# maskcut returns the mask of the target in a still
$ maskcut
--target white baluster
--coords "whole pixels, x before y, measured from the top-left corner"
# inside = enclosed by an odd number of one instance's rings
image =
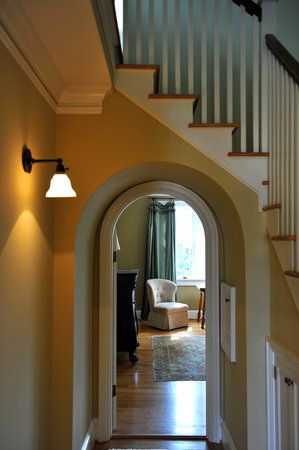
[[[136,0],[136,35],[135,39],[136,45],[136,56],[135,58],[136,64],[141,64],[142,58],[141,50],[142,46],[141,21],[142,21],[141,8],[141,0]]]
[[[271,182],[272,188],[273,204],[277,204],[277,192],[276,188],[277,182],[277,174],[276,170],[277,164],[277,134],[276,130],[277,114],[277,72],[276,67],[277,63],[272,54],[272,64],[271,68],[273,76],[273,89],[272,93],[273,97],[273,114],[272,112],[273,120],[273,125],[272,134],[273,138],[272,157],[272,171]]]
[[[295,232],[295,216],[294,212],[295,208],[295,194],[294,190],[295,176],[295,144],[294,140],[295,132],[294,122],[295,118],[294,111],[294,106],[295,86],[294,81],[290,78],[289,95],[289,126],[288,133],[289,131],[290,154],[289,166],[290,174],[290,178],[289,182],[290,190],[290,201],[289,199],[290,206],[289,210],[290,222],[290,233],[292,236]]]
[[[232,28],[232,0],[227,0],[227,52],[226,56],[227,64],[226,68],[227,78],[227,122],[229,123],[233,122],[233,56],[232,58],[233,51]]]
[[[181,91],[181,71],[180,44],[180,40],[181,36],[180,29],[180,0],[175,0],[175,93],[180,93]]]
[[[260,61],[260,24],[257,18],[253,15],[252,20],[253,46],[253,80],[252,84],[253,92],[253,151],[257,153],[260,149],[259,142],[260,111],[259,104],[259,92],[260,88],[259,83]]]
[[[129,25],[128,14],[129,16],[128,9],[128,0],[123,0],[123,50],[123,55],[124,63],[127,64],[129,63]]]
[[[268,120],[269,112],[267,112],[268,105],[267,98],[267,90],[269,75],[269,67],[267,63],[267,56],[268,51],[265,38],[265,34],[276,34],[276,7],[277,2],[274,0],[268,0],[263,2],[263,16],[261,24],[261,125],[260,129],[261,141],[261,147],[262,151],[269,151],[268,138]]]
[[[240,123],[240,143],[241,151],[246,151],[247,140],[246,137],[246,13],[244,7],[240,6]]]
[[[194,7],[193,0],[189,0],[188,5],[188,91],[190,94],[194,93]]]
[[[206,0],[202,0],[201,3],[201,25],[200,23],[201,29],[201,108],[201,116],[202,123],[207,123],[207,5]]]
[[[280,100],[280,135],[279,150],[280,154],[279,157],[280,179],[280,186],[279,186],[281,206],[280,221],[280,234],[285,236],[286,232],[285,227],[286,206],[284,202],[285,182],[285,144],[284,140],[285,132],[285,123],[284,119],[285,103],[284,80],[285,72],[282,66],[280,64],[279,71],[279,82],[280,88],[279,92]]]
[[[289,185],[290,181],[290,163],[289,165],[290,157],[290,150],[289,127],[289,94],[290,78],[287,72],[285,72],[284,83],[285,84],[284,91],[285,95],[284,114],[284,137],[285,159],[285,178],[284,195],[283,202],[285,206],[285,212],[286,210],[284,226],[286,234],[290,234],[289,216],[290,204],[289,202],[290,192],[289,193],[290,187]]]
[[[273,71],[272,67],[273,63],[273,57],[270,51],[267,52],[268,69],[269,77],[267,90],[268,98],[268,134],[267,138],[268,142],[269,160],[268,173],[268,179],[270,182],[268,190],[268,203],[269,205],[274,203],[273,196],[273,181],[272,183],[273,175],[273,116],[273,111],[274,107],[273,96]]]
[[[155,60],[154,41],[155,32],[154,29],[154,1],[150,0],[148,4],[148,43],[149,49],[148,47],[149,59],[149,64],[155,64]]]
[[[280,87],[279,82],[279,64],[277,60],[275,60],[275,71],[274,69],[275,77],[275,89],[274,93],[276,101],[275,116],[275,160],[274,159],[275,165],[275,173],[274,177],[275,185],[274,184],[275,190],[275,203],[280,203],[280,194],[279,190],[280,184],[279,156],[280,138],[280,98],[279,91]]]
[[[219,0],[214,0],[214,122],[219,124],[220,120],[220,59],[219,36]]]
[[[162,14],[163,20],[162,41],[162,62],[163,60],[162,67],[162,90],[163,94],[168,92],[168,0],[163,0],[163,16]]]

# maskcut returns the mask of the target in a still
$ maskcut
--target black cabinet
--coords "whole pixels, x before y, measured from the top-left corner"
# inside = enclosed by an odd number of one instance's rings
[[[135,305],[135,290],[138,274],[138,269],[134,269],[130,270],[118,270],[117,273],[117,351],[129,351],[129,359],[132,364],[135,364],[138,360],[137,356],[133,354],[139,344],[137,340],[138,326]]]

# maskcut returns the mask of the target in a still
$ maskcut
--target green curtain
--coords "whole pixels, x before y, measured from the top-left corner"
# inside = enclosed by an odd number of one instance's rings
[[[161,203],[157,199],[152,198],[149,207],[146,251],[145,274],[145,280],[143,302],[141,313],[141,319],[146,320],[149,313],[149,304],[147,296],[146,283],[147,279],[158,278],[167,279],[176,282],[176,270],[175,247],[175,204],[174,200],[168,200],[166,204]]]

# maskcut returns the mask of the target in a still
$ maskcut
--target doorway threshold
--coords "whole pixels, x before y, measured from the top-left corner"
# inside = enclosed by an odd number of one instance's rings
[[[152,440],[158,440],[156,439],[163,440],[165,439],[170,440],[207,440],[207,436],[201,435],[180,435],[158,434],[117,434],[117,432],[113,432],[111,439],[138,439],[147,440],[145,439]]]

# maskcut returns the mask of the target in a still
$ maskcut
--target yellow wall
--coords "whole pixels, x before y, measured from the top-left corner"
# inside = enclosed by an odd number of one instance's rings
[[[253,391],[250,396],[251,408],[258,411],[250,425],[256,428],[254,439],[260,442],[265,439],[265,400],[262,393],[264,388],[263,381],[253,388],[254,382],[264,376],[263,364],[264,360],[263,337],[267,332],[267,244],[264,219],[258,212],[257,198],[255,194],[211,161],[119,94],[113,93],[105,101],[103,114],[99,116],[58,116],[57,121],[56,148],[63,149],[65,159],[70,166],[74,186],[78,193],[78,198],[67,202],[67,207],[61,202],[55,204],[56,221],[55,232],[56,253],[55,264],[55,286],[54,327],[56,346],[54,350],[54,376],[53,380],[54,410],[53,417],[57,440],[55,450],[60,450],[59,441],[64,435],[64,428],[60,425],[62,417],[67,416],[71,408],[70,391],[72,373],[70,364],[65,365],[65,357],[70,358],[72,349],[71,340],[73,330],[71,326],[64,327],[64,316],[72,317],[73,279],[72,270],[75,233],[81,210],[95,190],[111,177],[130,167],[128,177],[122,176],[122,190],[136,184],[137,180],[164,179],[182,184],[199,193],[211,206],[218,218],[223,236],[223,257],[221,263],[223,279],[237,287],[237,319],[238,327],[237,364],[225,363],[224,417],[239,450],[246,449],[246,431],[247,427],[246,406],[247,401],[246,380]],[[106,208],[120,192],[115,183],[115,191],[111,180],[110,192],[105,198]],[[247,327],[245,313],[250,317],[257,314],[255,331]],[[255,350],[246,356],[246,342],[250,339],[249,347]],[[255,297],[246,310],[245,298]],[[244,251],[243,232],[245,237],[246,252]],[[256,253],[256,242],[260,244]],[[251,363],[247,372],[247,361]],[[245,406],[240,410],[239,404]],[[59,349],[63,342],[63,350]]]
[[[53,251],[54,231],[53,201],[43,196],[49,184],[51,167],[41,165],[34,167],[30,175],[23,172],[21,161],[22,145],[27,144],[36,158],[53,158],[54,146],[55,115],[38,93],[26,76],[1,44],[0,49],[1,68],[0,73],[0,101],[1,121],[0,144],[2,166],[0,212],[0,249],[1,253],[0,266],[0,393],[0,448],[4,450],[50,450],[50,441],[52,338]]]
[[[5,368],[1,372],[1,402],[0,446],[8,450],[20,447],[25,450],[48,449],[50,445],[49,429],[52,429],[51,450],[67,450],[71,448],[73,378],[74,246],[77,225],[84,207],[99,186],[103,186],[104,205],[99,215],[99,221],[109,205],[120,192],[136,183],[155,179],[172,181],[187,186],[203,197],[211,207],[217,217],[223,242],[221,262],[221,277],[237,288],[237,364],[224,360],[223,382],[224,388],[222,405],[224,417],[238,450],[259,448],[256,443],[265,441],[264,335],[268,334],[268,276],[270,270],[271,304],[271,334],[296,353],[294,342],[298,342],[298,316],[272,250],[268,261],[268,242],[263,214],[258,213],[257,196],[218,166],[119,94],[113,93],[105,101],[103,114],[99,116],[56,116],[56,151],[70,167],[73,184],[78,193],[78,199],[49,200],[43,197],[43,190],[47,187],[51,170],[47,165],[34,167],[31,175],[23,173],[20,163],[21,148],[25,142],[37,157],[52,157],[55,116],[5,50],[1,47],[1,149],[4,159],[1,193],[1,257],[0,288],[1,292],[0,337],[1,361]],[[82,344],[80,354],[86,363],[81,366],[78,382],[85,377],[89,384],[86,393],[86,407],[82,413],[82,437],[91,416],[91,304],[86,304],[79,315],[89,347]],[[55,215],[54,297],[52,306],[53,206]],[[53,409],[50,415],[50,392],[52,392]],[[104,186],[119,177],[121,182]],[[54,357],[51,363],[52,344]]]

